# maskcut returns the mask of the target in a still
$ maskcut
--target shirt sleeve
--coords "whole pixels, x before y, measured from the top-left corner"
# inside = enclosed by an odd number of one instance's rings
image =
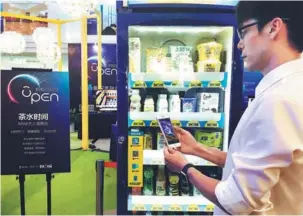
[[[232,154],[231,157],[234,164],[234,168],[227,180],[219,182],[215,190],[216,197],[223,208],[228,212],[232,214],[250,214],[253,212],[264,212],[274,207],[270,200],[271,190],[278,182],[281,171],[291,165],[293,161],[293,155],[297,148],[303,144],[303,108],[291,101],[286,100],[276,95],[272,95],[263,99],[263,102],[256,107],[251,118],[247,120],[248,124],[241,130],[241,136],[239,140],[241,147]]]

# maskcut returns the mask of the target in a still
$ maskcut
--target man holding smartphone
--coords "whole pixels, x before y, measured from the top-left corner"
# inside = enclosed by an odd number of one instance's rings
[[[244,113],[235,131],[230,144],[228,153],[206,147],[198,143],[190,133],[180,128],[176,128],[175,131],[181,144],[179,151],[169,148],[165,148],[164,153],[166,164],[173,172],[182,172],[188,177],[189,181],[199,189],[205,197],[214,203],[217,207],[214,214],[273,214],[277,215],[284,214],[294,215],[303,214],[303,84],[303,60],[301,56],[303,49],[303,2],[299,1],[294,2],[278,1],[240,1],[237,6],[237,15],[239,26],[238,33],[240,40],[238,47],[242,52],[242,56],[249,70],[262,72],[264,76],[257,88],[255,99]],[[224,168],[222,180],[220,181],[205,176],[188,163],[183,154],[189,154],[198,156],[214,163]]]

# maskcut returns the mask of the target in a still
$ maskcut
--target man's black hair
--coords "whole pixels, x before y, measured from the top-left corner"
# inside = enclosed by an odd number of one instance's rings
[[[287,19],[285,22],[287,26],[288,34],[288,39],[290,43],[294,48],[300,52],[303,52],[303,1],[240,1],[237,6],[237,19],[240,28],[244,22],[250,19],[256,19],[258,22],[258,27],[260,32],[266,24],[273,19],[278,17],[283,19]]]

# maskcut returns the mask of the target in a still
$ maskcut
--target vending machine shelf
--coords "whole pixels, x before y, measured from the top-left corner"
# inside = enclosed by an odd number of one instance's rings
[[[128,211],[158,211],[181,212],[212,212],[214,209],[214,204],[209,201],[203,196],[155,196],[133,195],[129,195],[128,200]]]
[[[178,89],[182,88],[187,89],[187,88],[202,87],[217,87],[226,88],[227,84],[227,80],[228,74],[227,72],[198,72],[194,73],[181,74],[171,73],[129,73],[128,77],[130,88],[166,88],[170,89],[178,88]]]
[[[174,126],[183,127],[191,127],[198,128],[196,127],[215,128],[224,128],[224,113],[203,113],[199,112],[187,113],[170,113],[148,112],[129,112],[128,127],[159,127],[157,120],[157,116],[166,116],[170,117]]]
[[[143,164],[146,165],[165,165],[164,160],[163,150],[144,150],[143,153]],[[191,155],[185,155],[186,159],[191,163],[196,166],[216,166],[216,165],[210,162],[198,157]]]

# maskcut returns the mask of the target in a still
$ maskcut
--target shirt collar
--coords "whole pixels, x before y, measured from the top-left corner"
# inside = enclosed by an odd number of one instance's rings
[[[275,83],[288,76],[294,73],[301,71],[303,71],[303,58],[301,58],[296,60],[290,61],[279,66],[270,72],[266,75],[265,75],[256,88],[256,92],[255,95],[256,97],[265,91]]]

